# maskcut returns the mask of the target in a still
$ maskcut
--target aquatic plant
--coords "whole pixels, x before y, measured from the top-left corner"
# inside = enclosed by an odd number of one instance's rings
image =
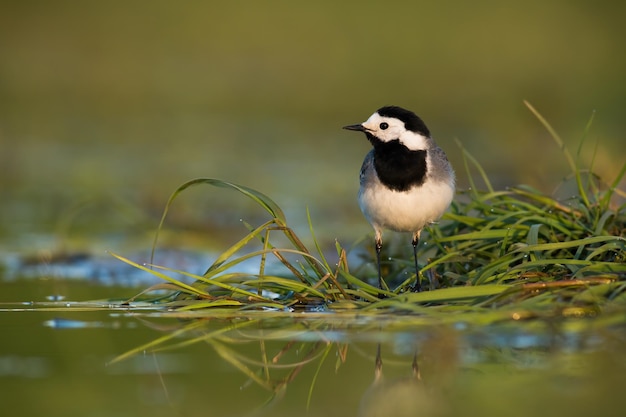
[[[429,259],[420,270],[430,279],[430,290],[415,294],[406,290],[415,277],[410,271],[409,253],[394,253],[384,265],[385,273],[396,285],[389,291],[379,289],[375,284],[374,272],[367,261],[353,268],[348,265],[346,248],[336,241],[334,257],[331,261],[316,239],[312,218],[307,214],[314,248],[308,248],[289,225],[282,210],[271,198],[256,190],[222,180],[205,178],[191,180],[177,188],[168,200],[154,240],[153,251],[157,247],[159,232],[163,227],[172,203],[184,191],[195,186],[209,186],[231,189],[254,201],[270,218],[257,226],[245,223],[248,232],[213,261],[204,274],[198,275],[153,264],[141,265],[117,254],[112,256],[163,279],[163,283],[148,288],[128,303],[140,298],[179,311],[224,307],[244,309],[386,309],[418,312],[459,309],[484,311],[486,307],[513,308],[517,318],[536,315],[546,310],[566,315],[588,315],[626,302],[626,205],[614,203],[626,194],[617,188],[626,172],[626,163],[611,183],[605,183],[590,170],[580,167],[581,145],[576,155],[572,155],[556,131],[530,104],[526,103],[562,151],[569,165],[576,192],[565,200],[556,199],[530,187],[522,185],[496,191],[478,161],[460,145],[471,188],[461,192],[440,224],[428,228],[431,238],[420,249],[420,257]],[[240,266],[251,259],[259,260],[255,272],[241,270]],[[195,280],[190,284],[171,277],[172,273],[181,274]],[[485,190],[479,190],[471,170],[477,171]],[[252,249],[252,242],[261,242],[261,249]],[[277,272],[276,263],[282,267],[282,272]],[[590,119],[584,137],[592,125]]]

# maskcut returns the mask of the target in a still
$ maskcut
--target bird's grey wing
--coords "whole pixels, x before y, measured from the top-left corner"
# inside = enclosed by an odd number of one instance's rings
[[[454,179],[455,175],[452,166],[451,166],[445,153],[440,147],[436,147],[430,150],[432,164],[431,175],[433,179],[448,182],[454,183]]]
[[[375,178],[374,157],[374,150],[371,150],[366,156],[361,167],[360,174],[360,185],[362,186],[367,183],[371,181]]]

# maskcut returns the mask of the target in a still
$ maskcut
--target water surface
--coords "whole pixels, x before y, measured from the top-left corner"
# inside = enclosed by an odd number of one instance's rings
[[[75,281],[63,288],[53,281],[21,279],[3,283],[0,328],[4,335],[0,350],[0,388],[5,406],[16,416],[161,416],[227,416],[306,414],[316,416],[434,415],[449,416],[551,415],[555,416],[622,415],[626,401],[620,391],[626,381],[626,339],[623,327],[592,319],[535,319],[521,322],[510,319],[482,326],[465,324],[462,314],[452,321],[428,323],[416,316],[350,312],[332,313],[236,312],[222,309],[199,314],[156,311],[139,303],[132,310],[111,299],[137,290],[126,287],[110,287]],[[44,296],[65,292],[64,300]],[[28,301],[23,303],[5,302],[18,299]],[[72,300],[104,300],[87,303]]]

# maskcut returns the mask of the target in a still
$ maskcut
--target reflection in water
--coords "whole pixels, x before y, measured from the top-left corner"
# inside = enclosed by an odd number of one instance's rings
[[[624,409],[625,401],[619,392],[626,382],[626,365],[624,329],[592,327],[579,320],[533,320],[472,328],[460,325],[426,324],[417,316],[355,313],[295,314],[217,310],[202,315],[179,312],[164,314],[141,312],[61,312],[48,305],[49,312],[21,312],[6,316],[4,347],[0,349],[0,385],[11,407],[21,403],[16,382],[37,386],[47,403],[72,397],[72,406],[86,416],[95,402],[106,415],[121,415],[119,409],[139,411],[133,415],[198,415],[260,416],[303,414],[311,416],[443,416],[480,415],[486,417],[541,415],[540,410],[551,410],[550,416],[576,416],[578,410],[587,410],[589,415],[611,415],[606,411]],[[44,343],[24,344],[16,330],[20,327]],[[41,415],[46,407],[32,403],[29,415]],[[63,385],[75,380],[70,389]],[[128,350],[113,360],[111,356]],[[68,411],[68,403],[58,409]],[[30,319],[36,326],[27,327]]]
[[[414,356],[412,363],[412,372],[411,376],[389,379],[383,378],[382,371],[383,364],[381,354],[381,347],[378,343],[376,358],[374,378],[372,385],[365,393],[361,402],[358,417],[394,416],[398,417],[420,415],[428,416],[433,414],[432,407],[436,405],[428,394],[424,385],[421,380],[417,360],[417,352]]]
[[[464,399],[473,389],[480,399],[481,385],[485,391],[499,388],[511,394],[491,397],[489,405],[495,409],[508,406],[507,396],[522,390],[539,398],[552,398],[561,409],[572,412],[563,396],[571,395],[566,391],[550,394],[553,387],[570,378],[572,370],[566,358],[576,358],[603,344],[601,335],[567,331],[567,325],[557,326],[552,322],[544,323],[543,331],[536,331],[541,322],[528,323],[536,330],[530,333],[517,327],[504,328],[482,329],[478,332],[457,330],[446,326],[422,328],[412,326],[409,319],[403,328],[381,330],[379,320],[365,321],[359,326],[352,320],[334,321],[322,315],[313,320],[280,318],[236,321],[231,324],[240,326],[225,339],[212,338],[210,343],[219,355],[260,385],[271,391],[273,400],[288,401],[287,386],[293,395],[293,387],[307,386],[309,407],[315,409],[320,401],[334,400],[323,394],[324,385],[332,384],[338,390],[334,402],[354,400],[353,411],[362,417],[383,416],[427,416],[454,415],[465,408],[465,403],[476,411],[485,406],[481,401]],[[356,390],[362,377],[349,371],[353,362],[362,363],[358,350],[375,352],[373,377],[369,385]],[[236,347],[243,340],[254,340],[258,345],[261,362],[236,353]],[[335,374],[319,372],[333,358],[336,357]],[[527,378],[545,380],[544,384],[527,385]],[[588,375],[595,375],[596,362],[590,361]],[[343,389],[343,377],[355,390]],[[492,381],[495,386],[482,386],[483,381]],[[581,379],[578,384],[591,384],[591,380]],[[519,398],[518,408],[524,406],[523,398]],[[602,378],[608,379],[609,373],[602,373]]]
[[[393,378],[383,378],[383,361],[380,342],[377,346],[374,377],[373,383],[363,396],[359,411],[359,417],[391,416],[398,417],[421,415],[426,416],[442,415],[446,409],[442,394],[449,388],[452,377],[458,373],[458,354],[459,348],[458,333],[448,328],[444,328],[434,331],[430,331],[418,346],[419,350],[414,353],[409,374]],[[417,360],[420,356],[427,377],[426,381],[422,381],[422,373]]]
[[[198,344],[207,344],[223,360],[247,379],[240,388],[245,389],[255,386],[270,394],[257,411],[261,415],[273,413],[278,404],[284,400],[289,385],[308,386],[306,405],[301,403],[303,410],[321,398],[320,392],[327,384],[341,386],[337,381],[341,377],[351,377],[346,374],[340,375],[342,368],[350,366],[349,361],[362,361],[363,353],[376,345],[376,352],[373,381],[369,387],[364,386],[360,392],[355,390],[361,378],[350,382],[350,389],[339,388],[344,396],[357,394],[362,397],[360,404],[355,404],[359,415],[364,417],[393,415],[399,417],[413,415],[418,411],[420,415],[428,416],[441,414],[444,408],[440,395],[457,369],[458,355],[457,332],[451,329],[422,332],[415,331],[392,333],[381,331],[379,321],[367,320],[357,326],[353,320],[334,322],[329,315],[297,319],[292,316],[281,316],[268,313],[255,316],[264,318],[237,317],[186,320],[176,329],[169,328],[166,335],[136,348],[114,359],[110,365],[115,365],[141,353],[178,350]],[[407,373],[399,376],[383,376],[383,349],[395,350],[399,358],[406,358],[405,352],[410,344],[415,346],[410,367],[405,359],[391,359],[390,366],[402,364]],[[329,375],[322,370],[332,357],[331,353],[336,354],[335,375]],[[418,356],[423,361],[429,377],[426,383],[422,382]],[[303,374],[309,375],[302,380],[296,381]]]

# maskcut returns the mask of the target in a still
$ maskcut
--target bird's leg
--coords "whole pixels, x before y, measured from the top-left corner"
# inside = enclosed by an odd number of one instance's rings
[[[384,288],[384,283],[382,278],[381,267],[381,261],[382,239],[382,235],[379,231],[375,231],[375,245],[377,260],[378,273],[379,287],[382,291]]]
[[[381,345],[382,344],[378,343],[377,348],[376,358],[375,365],[375,378],[374,383],[379,383],[382,377],[382,367],[383,365],[382,360],[381,349]]]
[[[416,283],[414,288],[412,289],[416,292],[421,292],[421,286],[419,269],[418,262],[417,248],[419,244],[420,234],[421,234],[421,230],[416,232],[415,232],[413,236],[412,242],[414,254],[414,259],[416,275]]]
[[[412,365],[412,372],[415,379],[420,380],[421,380],[421,377],[417,359],[417,352],[415,352],[414,355]],[[381,363],[381,367],[382,369],[382,365]]]

